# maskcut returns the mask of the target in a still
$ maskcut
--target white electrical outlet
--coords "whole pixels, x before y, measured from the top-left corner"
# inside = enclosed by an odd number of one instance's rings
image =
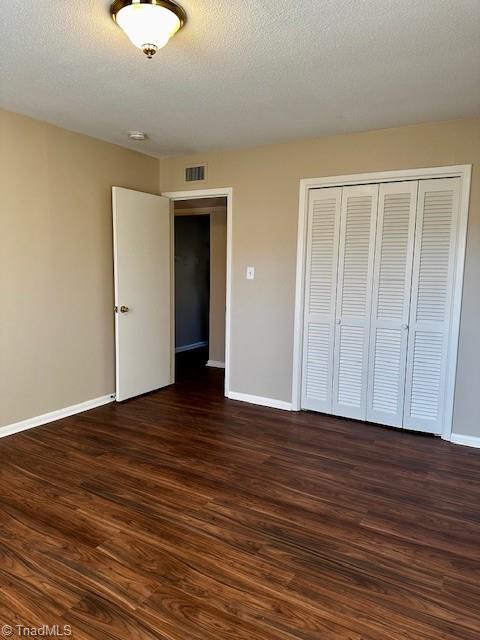
[[[253,266],[248,266],[246,272],[246,278],[249,280],[254,280],[255,276],[255,267]]]

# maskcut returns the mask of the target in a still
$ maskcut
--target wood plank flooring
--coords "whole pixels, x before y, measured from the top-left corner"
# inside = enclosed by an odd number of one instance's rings
[[[221,371],[207,369],[199,377],[187,362],[181,382],[170,388],[120,405],[110,405],[0,440],[0,625],[71,625],[73,638],[192,640],[478,640],[480,636],[480,451],[452,445],[433,438],[310,413],[287,413],[223,399]]]

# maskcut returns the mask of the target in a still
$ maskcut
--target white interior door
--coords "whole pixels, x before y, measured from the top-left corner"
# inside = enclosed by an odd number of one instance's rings
[[[336,312],[336,321],[333,392],[333,414],[340,416],[366,420],[368,357],[373,271],[378,198],[378,185],[361,185],[343,188],[342,198]]]
[[[335,330],[335,307],[337,283],[337,270],[342,188],[324,188],[310,191],[309,200],[307,234],[306,276],[304,318],[304,335],[302,390],[302,408],[331,413],[332,407],[333,358]]]
[[[456,243],[457,221],[459,210],[460,178],[448,178],[444,179],[423,180],[419,182],[417,215],[412,283],[412,290],[404,415],[404,427],[436,434],[442,433],[443,427],[446,371],[449,364],[447,359],[451,316]]]
[[[379,195],[372,305],[367,402],[367,420],[391,426],[402,427],[404,400],[412,268],[418,181],[383,184],[379,188]]]
[[[172,384],[171,363],[172,354],[171,323],[171,237],[170,202],[167,198],[118,187],[112,188],[113,211],[115,291],[116,379],[116,399],[120,401]]]

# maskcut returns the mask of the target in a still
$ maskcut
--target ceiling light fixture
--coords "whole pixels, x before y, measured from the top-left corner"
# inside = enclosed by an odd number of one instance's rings
[[[113,19],[124,31],[135,46],[143,50],[149,59],[161,48],[165,46],[173,35],[185,24],[187,17],[184,9],[171,0],[115,0],[109,9]]]

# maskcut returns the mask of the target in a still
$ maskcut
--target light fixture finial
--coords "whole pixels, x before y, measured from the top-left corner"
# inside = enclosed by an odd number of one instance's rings
[[[156,45],[152,44],[147,44],[143,46],[143,51],[145,55],[146,55],[148,59],[152,59],[153,55],[157,52],[158,48]]]

